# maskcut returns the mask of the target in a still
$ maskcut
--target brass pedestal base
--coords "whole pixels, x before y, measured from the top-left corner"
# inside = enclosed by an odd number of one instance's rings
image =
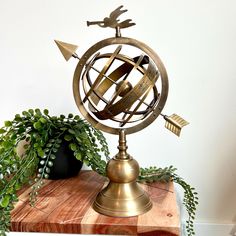
[[[93,206],[94,210],[102,214],[115,217],[127,217],[136,216],[144,213],[148,211],[152,208],[152,204],[148,196],[143,190],[136,182],[128,183],[120,184],[122,183],[116,183],[110,182],[107,187],[98,194]]]
[[[127,148],[124,130],[121,130],[119,137],[119,147],[118,145],[119,152],[114,158],[109,161],[106,168],[107,176],[110,180],[108,184],[97,196],[95,201],[93,205],[94,210],[102,214],[110,216],[119,217],[127,217],[136,216],[144,213],[148,211],[152,208],[152,204],[148,196],[145,192],[139,185],[136,181],[139,173],[139,166],[136,160],[133,159],[130,155],[125,152]]]

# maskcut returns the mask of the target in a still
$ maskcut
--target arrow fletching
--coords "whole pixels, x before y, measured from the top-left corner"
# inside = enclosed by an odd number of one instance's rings
[[[56,40],[54,40],[62,54],[66,61],[68,61],[71,57],[72,56],[74,55],[76,50],[77,50],[78,46],[76,45],[71,44]]]
[[[175,114],[174,114],[170,116],[164,116],[165,121],[166,119],[165,127],[172,132],[178,136],[180,136],[181,129],[185,126],[189,124],[189,123],[179,116]]]

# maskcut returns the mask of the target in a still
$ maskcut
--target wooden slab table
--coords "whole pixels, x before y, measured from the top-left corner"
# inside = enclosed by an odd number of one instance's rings
[[[37,201],[34,207],[30,207],[28,199],[30,188],[25,189],[19,193],[19,201],[12,213],[12,218],[11,231],[30,232],[72,233],[83,234],[108,234],[117,235],[170,236],[176,236],[180,235],[180,226],[179,215],[176,203],[176,198],[173,186],[173,183],[164,184],[162,183],[157,183],[146,185],[140,185],[148,192],[153,203],[153,207],[148,213],[135,217],[123,218],[119,218],[104,216],[97,213],[91,208],[91,206],[98,192],[104,185],[106,178],[100,176],[92,171],[81,171],[77,177],[61,180],[47,180],[45,184],[39,192]]]

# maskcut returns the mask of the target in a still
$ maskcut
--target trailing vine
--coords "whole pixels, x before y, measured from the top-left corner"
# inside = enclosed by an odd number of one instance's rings
[[[185,207],[188,214],[188,220],[186,220],[186,227],[187,235],[190,236],[195,235],[193,222],[195,218],[196,210],[196,208],[198,204],[198,194],[195,190],[195,189],[185,182],[186,181],[175,173],[177,169],[172,166],[169,167],[163,168],[152,167],[148,168],[141,168],[140,170],[140,174],[138,180],[140,182],[145,182],[150,183],[159,181],[162,182],[167,182],[172,181],[178,184],[182,187],[184,191],[183,204]]]
[[[100,175],[106,176],[106,164],[109,159],[109,152],[107,143],[102,133],[94,128],[78,116],[71,114],[67,116],[62,115],[58,116],[50,116],[48,110],[30,109],[27,111],[23,111],[22,114],[16,114],[12,121],[6,121],[3,128],[0,129],[0,236],[5,236],[10,229],[11,221],[11,211],[14,207],[14,203],[18,201],[17,192],[20,189],[26,184],[32,184],[32,189],[30,196],[30,204],[34,205],[37,199],[38,192],[44,183],[44,179],[48,178],[58,150],[62,142],[66,142],[74,154],[74,157],[90,167]],[[196,191],[180,177],[175,173],[176,169],[171,166],[166,168],[159,168],[155,167],[145,168],[140,168],[140,174],[137,181],[151,183],[149,182],[160,181],[165,182],[172,181],[180,185],[184,191],[184,195],[183,204],[185,205],[189,218],[186,222],[186,229],[189,236],[194,235],[193,220],[194,220],[198,199]],[[17,150],[18,145],[21,141],[25,142],[23,154],[19,154]]]

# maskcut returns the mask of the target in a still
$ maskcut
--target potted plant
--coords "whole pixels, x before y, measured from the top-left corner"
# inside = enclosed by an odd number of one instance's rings
[[[54,168],[57,160],[60,156],[61,148],[63,152],[68,147],[71,151],[68,158],[71,158],[78,162],[76,170],[70,168],[66,176],[62,173],[62,177],[66,177],[77,174],[83,163],[91,168],[99,174],[106,176],[106,164],[109,159],[109,152],[107,143],[102,133],[94,128],[84,120],[77,115],[70,114],[67,116],[62,115],[58,116],[50,116],[48,110],[30,109],[27,111],[23,111],[22,114],[16,114],[12,121],[5,121],[4,127],[0,128],[0,236],[5,236],[10,227],[11,218],[10,213],[14,207],[14,203],[18,201],[17,192],[20,189],[26,184],[32,184],[32,189],[30,196],[30,204],[34,205],[39,189],[43,184],[45,179],[50,177],[54,178],[52,172],[55,172]],[[191,186],[175,173],[176,169],[171,166],[167,168],[159,168],[155,167],[145,168],[140,168],[139,182],[168,181],[174,181],[183,187],[184,191],[184,198],[183,202],[189,215],[189,219],[186,225],[187,231],[189,236],[194,234],[193,225],[197,202],[197,194]],[[18,148],[23,141],[23,152],[19,153]]]

